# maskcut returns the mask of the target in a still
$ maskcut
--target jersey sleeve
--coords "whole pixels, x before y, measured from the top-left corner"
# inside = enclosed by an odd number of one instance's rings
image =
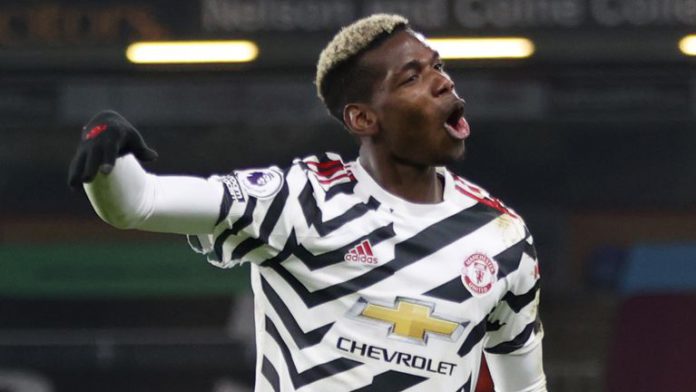
[[[301,170],[297,170],[296,166],[283,170],[274,165],[270,167],[244,170],[236,170],[227,175],[210,177],[207,181],[218,182],[223,187],[223,196],[220,205],[219,216],[212,232],[188,236],[188,242],[194,251],[204,254],[210,263],[221,268],[229,268],[244,262],[260,263],[269,262],[280,253],[293,233],[293,222],[296,194],[294,186],[306,180]]]
[[[486,332],[487,336],[484,351],[497,391],[530,391],[545,390],[545,378],[543,370],[541,352],[541,341],[543,337],[543,329],[538,313],[539,297],[540,293],[539,286],[540,272],[532,235],[526,235],[525,246],[518,268],[506,277],[508,281],[507,290],[499,303],[488,316]]]

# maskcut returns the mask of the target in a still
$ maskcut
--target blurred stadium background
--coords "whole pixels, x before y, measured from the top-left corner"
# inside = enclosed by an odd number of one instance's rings
[[[81,191],[70,191],[66,185],[66,170],[82,125],[98,110],[112,107],[132,121],[161,156],[147,168],[153,172],[208,175],[246,166],[289,163],[293,157],[328,150],[355,157],[355,143],[323,110],[313,88],[314,63],[319,51],[341,25],[375,11],[401,12],[429,37],[528,37],[537,48],[531,57],[511,60],[451,60],[447,66],[467,104],[467,116],[472,126],[467,159],[452,169],[487,188],[525,216],[537,242],[543,279],[542,314],[546,329],[545,364],[551,391],[694,391],[696,380],[691,353],[695,352],[696,295],[696,60],[680,51],[679,40],[696,30],[696,0],[221,0],[0,1],[0,391],[194,391],[228,392],[252,390],[254,358],[252,316],[248,269],[217,270],[189,251],[184,237],[117,231],[99,221]],[[248,39],[259,47],[258,59],[244,64],[151,65],[130,63],[125,56],[126,47],[137,40]]]

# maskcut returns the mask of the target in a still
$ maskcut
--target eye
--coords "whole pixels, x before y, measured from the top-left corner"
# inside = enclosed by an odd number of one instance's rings
[[[414,73],[406,78],[403,82],[402,85],[409,84],[415,82],[418,78],[419,75]]]
[[[443,62],[439,62],[434,65],[434,68],[439,71],[444,71],[445,66]]]

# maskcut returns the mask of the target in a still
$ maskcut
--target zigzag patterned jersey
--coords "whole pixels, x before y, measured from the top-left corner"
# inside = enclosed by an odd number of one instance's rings
[[[257,363],[256,391],[474,391],[483,350],[498,354],[521,352],[539,344],[543,333],[537,315],[539,270],[532,239],[520,217],[482,189],[440,167],[437,171],[444,184],[444,201],[436,204],[413,204],[384,191],[357,162],[344,163],[338,155],[329,153],[297,160],[285,171],[276,167],[236,171],[227,176],[213,176],[209,181],[219,181],[225,189],[218,222],[212,234],[188,238],[194,250],[206,254],[209,262],[224,268],[244,262],[252,263],[252,283],[256,304]]]

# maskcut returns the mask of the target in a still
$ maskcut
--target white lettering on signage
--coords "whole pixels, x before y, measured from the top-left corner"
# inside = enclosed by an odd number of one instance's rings
[[[473,29],[487,27],[495,27],[499,28],[514,27],[573,27],[582,23],[585,16],[585,8],[582,0],[454,0],[454,16],[459,24],[464,27]]]
[[[262,0],[258,1],[250,0],[202,0],[201,24],[204,31],[245,31],[249,32],[266,30],[285,31],[304,31],[333,30],[351,22],[356,16],[354,3],[340,0]]]
[[[609,27],[624,26],[633,26],[640,27],[652,25],[656,26],[663,25],[696,25],[696,0],[592,0],[590,4],[591,16],[598,24]]]
[[[416,0],[375,0],[365,2],[363,13],[366,15],[376,13],[394,13],[402,15],[408,19],[410,23],[421,28],[432,29],[440,28],[448,24],[448,0],[432,0],[428,1]]]
[[[428,0],[366,0],[360,1],[332,0],[202,0],[202,27],[207,32],[222,31],[334,31],[361,16],[379,12],[397,13],[406,16],[416,28],[430,30],[461,28],[474,30],[518,28],[560,28],[567,29],[597,25],[609,28],[657,26],[696,26],[696,0]]]

